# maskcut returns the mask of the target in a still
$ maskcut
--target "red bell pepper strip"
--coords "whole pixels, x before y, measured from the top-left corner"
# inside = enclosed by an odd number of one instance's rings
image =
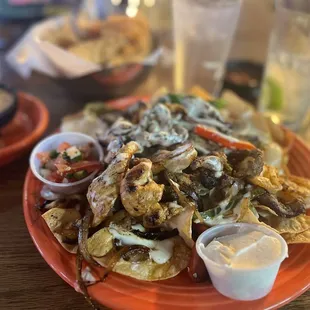
[[[69,165],[67,164],[55,164],[59,174],[61,175],[65,175],[77,172],[83,170],[87,171],[87,173],[91,173],[96,170],[99,170],[102,166],[102,164],[98,161],[83,161],[75,163]]]
[[[89,173],[93,173],[92,172],[101,168],[102,166],[102,164],[98,161],[80,161],[82,162],[78,162],[71,165],[71,172],[77,172],[83,170],[85,170]]]
[[[62,142],[57,148],[57,151],[60,152],[64,151],[72,146],[70,145],[72,144],[70,144],[66,142]]]
[[[239,140],[235,138],[226,136],[226,135],[221,133],[214,129],[201,125],[197,125],[195,128],[194,132],[201,137],[214,142],[221,145],[226,148],[230,149],[245,150],[252,150],[257,148],[252,144],[246,141]]]

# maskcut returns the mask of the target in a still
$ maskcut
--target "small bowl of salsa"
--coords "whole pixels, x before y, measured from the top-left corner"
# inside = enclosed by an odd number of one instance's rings
[[[73,132],[67,132],[52,135],[38,143],[31,153],[30,160],[30,166],[33,174],[53,192],[63,194],[73,194],[78,193],[86,189],[96,175],[102,168],[103,150],[97,141],[91,137],[84,134]]]

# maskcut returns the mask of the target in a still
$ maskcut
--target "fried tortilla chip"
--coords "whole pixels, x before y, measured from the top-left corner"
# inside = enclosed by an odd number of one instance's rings
[[[109,232],[108,228],[104,228],[98,231],[87,240],[87,246],[89,254],[94,257],[102,257],[106,255],[107,253],[113,249],[113,237],[111,233]]]
[[[159,264],[155,262],[149,258],[146,260],[139,262],[131,262],[127,261],[122,258],[117,262],[113,269],[114,272],[131,277],[136,279],[148,281],[153,281],[162,280],[174,277],[187,267],[190,259],[191,254],[191,250],[187,247],[182,238],[178,236],[170,239],[174,241],[174,247],[173,254],[170,260],[163,264]],[[109,261],[110,261],[116,253],[112,251],[107,255],[103,257],[99,258],[94,257],[95,260],[101,265],[105,267],[109,265]]]
[[[278,216],[276,212],[270,208],[266,206],[258,204],[254,206],[256,207],[254,208],[258,209],[257,211],[260,215],[261,211],[269,212],[267,213],[271,214],[275,216]]]
[[[269,192],[275,195],[278,191],[282,190],[282,186],[280,182],[278,174],[276,168],[269,166],[265,165],[263,170],[260,176],[257,176],[253,178],[250,178],[249,181],[253,184],[261,187],[265,189]]]
[[[291,148],[295,139],[295,135],[290,131],[285,129],[277,124],[273,123],[271,119],[267,117],[266,120],[270,134],[271,134],[273,141],[277,142],[283,149],[286,154]]]
[[[237,222],[250,223],[256,224],[260,224],[260,223],[258,219],[254,214],[249,207],[249,200],[247,197],[245,200],[244,198],[240,205],[240,211],[239,216],[237,220]]]
[[[308,216],[303,214],[292,218],[272,217],[271,222],[270,220],[270,225],[274,228],[281,234],[287,233],[296,234],[301,233],[305,231],[310,229],[310,216]]]
[[[73,208],[66,209],[60,208],[52,208],[43,214],[42,216],[51,231],[62,246],[68,251],[72,253],[76,253],[77,249],[77,242],[78,230],[75,225],[81,218],[80,212]]]
[[[238,216],[237,222],[262,225],[272,230],[276,231],[274,228],[261,221],[256,217],[254,213],[250,208],[250,202],[248,198],[244,198],[240,205],[239,218]]]
[[[282,234],[282,237],[286,240],[287,244],[305,243],[310,243],[310,229],[307,230],[300,233],[295,234],[289,233]]]
[[[240,221],[239,220],[244,218],[249,209],[249,204],[250,202],[248,198],[243,198],[233,210],[233,213],[237,216],[236,221]]]
[[[180,236],[181,236],[187,245],[188,246],[192,248],[194,246],[194,242],[192,238],[192,220],[194,213],[194,207],[190,206],[186,208],[185,207],[184,211],[173,217],[164,223],[162,226],[168,228],[172,229],[177,228]]]
[[[299,177],[290,175],[288,178],[281,177],[280,179],[283,189],[279,194],[284,198],[288,197],[287,200],[297,198],[301,198],[305,201],[306,205],[306,209],[310,208],[310,181],[306,179]]]
[[[305,188],[309,189],[309,193],[310,191],[310,180],[305,178],[296,176],[294,175],[290,175],[288,179],[298,185]]]

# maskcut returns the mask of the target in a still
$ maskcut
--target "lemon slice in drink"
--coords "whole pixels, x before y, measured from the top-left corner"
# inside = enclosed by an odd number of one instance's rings
[[[278,81],[271,77],[267,77],[264,84],[262,91],[263,101],[266,105],[266,108],[274,111],[278,111],[282,109],[284,98],[283,89]]]

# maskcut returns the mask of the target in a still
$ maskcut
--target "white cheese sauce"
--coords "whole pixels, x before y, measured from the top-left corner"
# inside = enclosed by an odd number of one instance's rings
[[[110,233],[112,234],[114,238],[119,240],[121,245],[139,245],[144,246],[149,248],[150,250],[149,254],[151,259],[155,262],[159,264],[164,264],[172,257],[174,245],[174,241],[170,239],[159,241],[145,239],[141,238],[134,234],[130,232],[123,230],[119,227],[111,225],[109,229]]]

